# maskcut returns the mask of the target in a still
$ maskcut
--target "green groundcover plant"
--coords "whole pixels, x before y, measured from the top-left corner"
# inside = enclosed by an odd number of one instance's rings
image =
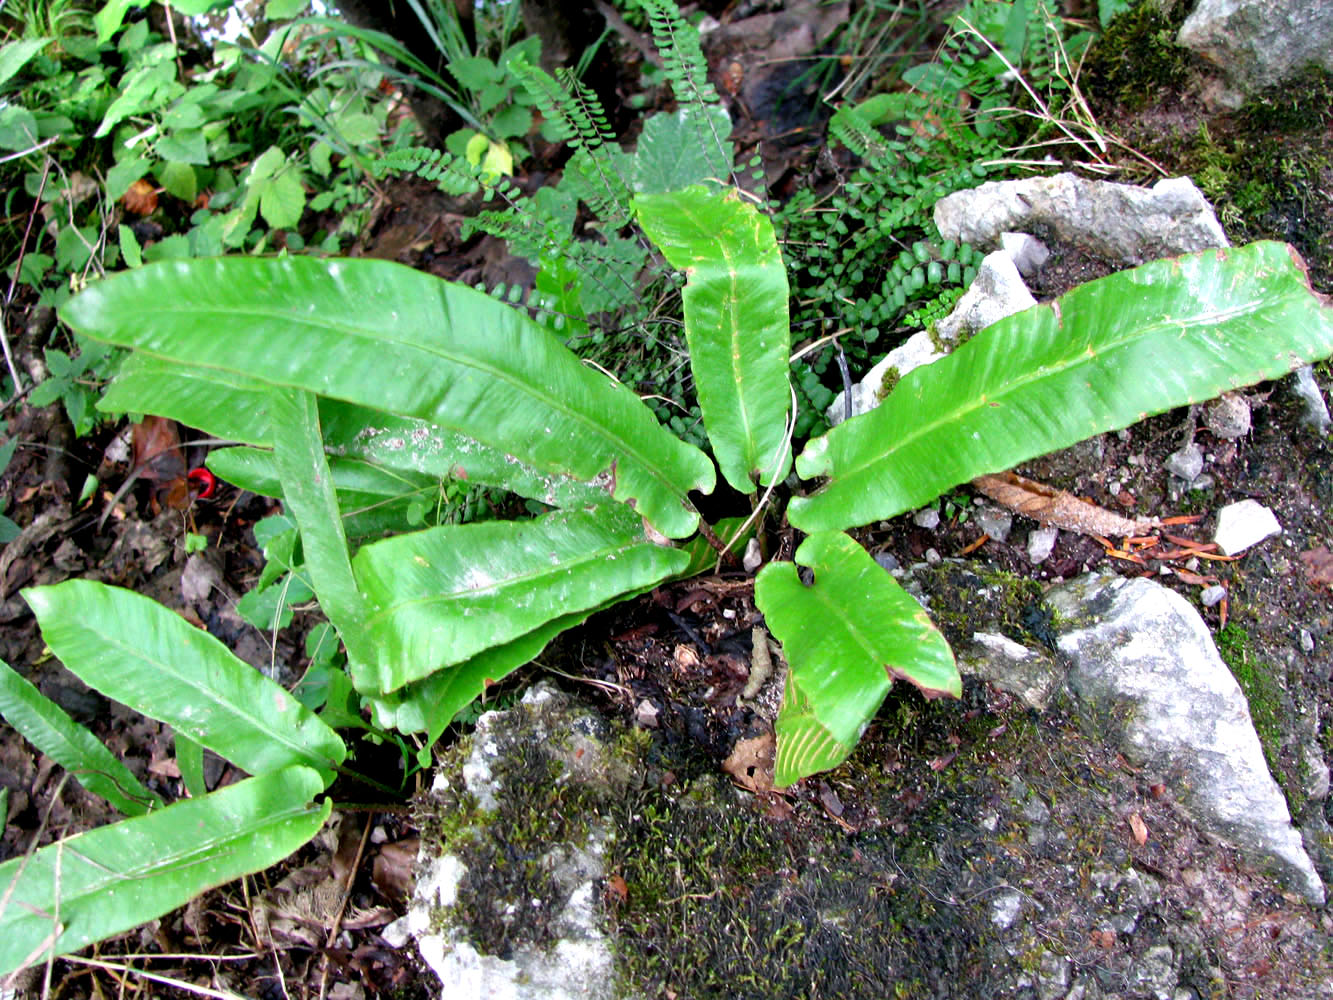
[[[776,783],[783,786],[844,761],[895,680],[907,680],[929,697],[959,695],[961,682],[948,645],[921,608],[847,531],[926,504],[956,485],[1161,411],[1272,377],[1333,352],[1333,314],[1309,289],[1301,263],[1284,244],[1268,243],[1159,261],[1091,283],[989,327],[944,359],[906,375],[877,409],[807,443],[793,463],[787,280],[770,221],[736,190],[698,186],[633,199],[636,221],[672,265],[685,271],[685,333],[712,456],[672,435],[634,393],[581,362],[543,325],[487,294],[377,259],[225,258],[163,262],[98,281],[62,308],[62,318],[81,335],[132,351],[100,406],[172,417],[237,445],[210,455],[213,471],[246,488],[279,496],[299,531],[307,578],[346,649],[349,680],[379,726],[434,737],[490,683],[531,659],[556,635],[601,608],[713,565],[719,548],[741,544],[702,522],[691,496],[712,491],[718,472],[767,519],[799,478],[784,516],[805,537],[791,561],[772,561],[757,574],[755,596],[790,665],[777,727]],[[188,872],[194,891],[265,864],[314,832],[323,811],[311,805],[341,760],[342,743],[262,677],[214,689],[209,671],[231,654],[182,623],[159,645],[152,602],[91,582],[27,591],[52,651],[96,688],[172,723],[185,740],[227,755],[256,777],[238,787],[281,798],[288,824],[280,836],[252,834],[256,814],[239,809],[213,824],[221,860],[195,863],[163,849],[173,880]],[[371,482],[409,494],[444,479],[486,484],[526,497],[546,511],[528,520],[440,526],[383,537],[350,510]],[[0,970],[92,940],[63,930],[72,918],[71,859],[91,854],[72,839],[0,868],[0,880],[17,888],[0,922],[31,921],[29,937],[0,944]],[[117,688],[127,669],[91,669],[128,656],[140,675],[188,677],[172,710]],[[185,812],[242,792],[225,789],[82,836],[113,839],[133,823],[175,832]],[[88,868],[105,876],[84,896],[108,907],[147,861],[110,855]],[[73,769],[134,809],[149,800],[105,761]],[[241,757],[236,732],[276,742],[274,756]],[[273,721],[254,734],[249,714],[271,709],[292,713],[279,740]],[[151,900],[157,913],[181,901],[179,880]],[[275,793],[273,775],[296,776]],[[227,829],[255,841],[226,842]]]

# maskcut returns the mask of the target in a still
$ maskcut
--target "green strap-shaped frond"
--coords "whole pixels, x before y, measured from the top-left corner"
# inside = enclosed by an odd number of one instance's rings
[[[803,478],[828,477],[815,495],[794,499],[787,509],[791,524],[806,532],[843,529],[896,515],[928,502],[955,485],[1139,421],[1149,415],[1278,376],[1333,353],[1333,310],[1311,293],[1301,261],[1285,243],[1264,242],[1237,249],[1215,250],[1158,261],[1079,286],[1049,305],[1037,306],[993,324],[944,359],[909,372],[880,406],[811,442],[795,463]]]
[[[722,474],[733,487],[747,493],[785,478],[791,466],[787,422],[790,409],[788,295],[787,277],[770,220],[734,192],[720,193],[696,185],[679,192],[635,197],[634,206],[642,227],[672,265],[688,273],[684,297],[687,342],[701,410]]]
[[[896,678],[910,682],[928,697],[961,695],[961,681],[950,648],[920,605],[848,535],[826,531],[807,537],[795,554],[796,562],[771,562],[757,575],[755,597],[774,635],[781,641],[790,669],[789,687],[778,720],[778,771],[781,785],[841,762],[851,750]],[[807,587],[800,578],[797,563],[814,572],[814,583]]]
[[[324,261],[306,257],[191,259],[150,265],[97,282],[62,308],[62,317],[81,333],[166,360],[308,392],[428,422],[471,437],[545,474],[602,482],[670,537],[687,537],[698,522],[686,494],[713,488],[714,470],[703,453],[671,436],[633,393],[587,367],[545,329],[520,312],[477,291],[390,263],[366,259]]]

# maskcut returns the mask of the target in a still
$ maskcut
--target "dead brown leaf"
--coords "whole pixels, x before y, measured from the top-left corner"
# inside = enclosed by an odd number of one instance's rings
[[[419,847],[419,838],[411,838],[381,845],[372,863],[372,884],[387,899],[396,904],[409,899],[415,884],[414,870]]]
[[[1139,814],[1136,812],[1130,814],[1127,818],[1127,822],[1130,827],[1133,838],[1136,844],[1143,846],[1147,841],[1149,837],[1149,833],[1145,823]]]
[[[1333,554],[1326,546],[1320,546],[1301,553],[1298,557],[1304,566],[1308,582],[1313,586],[1317,588],[1321,586],[1333,589]]]
[[[1118,536],[1135,535],[1153,526],[1151,519],[1129,519],[1080,499],[1068,493],[1010,472],[979,477],[972,481],[972,485],[988,497],[1015,512],[1046,525],[1087,535]]]
[[[773,732],[766,732],[756,737],[737,741],[730,755],[723,763],[723,769],[735,779],[738,784],[750,791],[763,792],[772,790],[775,758],[775,738]]]
[[[133,428],[132,443],[133,464],[137,475],[156,483],[168,482],[184,476],[186,471],[186,463],[182,452],[178,426],[175,421],[162,417],[149,415]]]
[[[156,210],[158,203],[158,193],[150,181],[141,178],[133,182],[122,198],[122,202],[128,211],[138,215],[145,216],[150,214]]]
[[[609,902],[624,903],[628,901],[629,889],[626,880],[620,874],[613,874],[606,879],[606,897]]]

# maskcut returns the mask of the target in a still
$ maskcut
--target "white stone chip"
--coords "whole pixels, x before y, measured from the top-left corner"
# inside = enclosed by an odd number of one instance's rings
[[[1253,499],[1246,499],[1226,506],[1219,511],[1214,540],[1223,554],[1234,555],[1244,551],[1268,538],[1281,533],[1282,528],[1271,510]]]
[[[1035,565],[1042,563],[1052,554],[1058,538],[1058,528],[1045,526],[1033,530],[1029,533],[1027,541],[1027,553],[1029,561]]]

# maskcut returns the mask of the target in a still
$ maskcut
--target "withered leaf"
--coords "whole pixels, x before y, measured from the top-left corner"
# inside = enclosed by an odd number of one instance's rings
[[[773,732],[766,732],[756,737],[738,740],[729,756],[723,763],[723,769],[734,778],[737,783],[750,791],[763,792],[773,788],[775,752],[775,738]]]
[[[149,181],[141,178],[133,182],[122,198],[122,202],[127,210],[138,215],[145,216],[150,214],[156,210],[158,203],[157,191]]]
[[[138,476],[158,483],[170,481],[183,477],[186,471],[186,463],[182,452],[178,426],[175,421],[162,417],[149,415],[133,428],[132,445],[134,468]]]
[[[1002,474],[981,476],[972,481],[972,485],[989,498],[1017,513],[1047,525],[1083,534],[1107,536],[1126,536],[1138,534],[1154,526],[1153,519],[1129,519],[1067,493],[1008,471]]]
[[[1130,827],[1133,838],[1136,844],[1140,846],[1145,845],[1149,837],[1149,833],[1145,823],[1139,813],[1135,812],[1130,814],[1127,818],[1127,822]]]
[[[1333,553],[1325,546],[1320,546],[1299,554],[1299,558],[1304,566],[1309,583],[1316,588],[1321,586],[1333,589]]]

